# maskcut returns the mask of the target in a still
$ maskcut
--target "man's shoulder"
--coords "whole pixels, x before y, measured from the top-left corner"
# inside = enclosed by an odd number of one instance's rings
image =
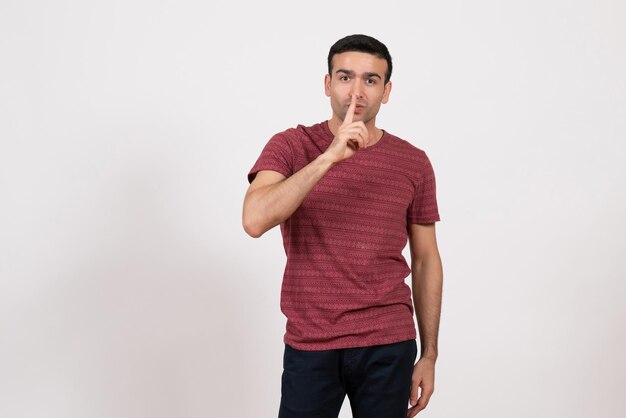
[[[274,135],[269,142],[280,143],[282,147],[289,147],[293,152],[297,153],[306,152],[304,153],[324,151],[332,141],[333,136],[325,121],[309,126],[300,124],[295,127],[287,129]]]
[[[405,155],[412,158],[421,159],[428,158],[425,151],[408,141],[386,131],[384,132],[388,137],[388,142],[396,151]]]
[[[327,126],[327,122],[326,121],[318,123],[308,126],[302,124],[298,124],[297,126],[289,128],[274,135],[276,137],[282,137],[288,139],[296,139],[304,137],[320,137],[326,136],[330,132]]]

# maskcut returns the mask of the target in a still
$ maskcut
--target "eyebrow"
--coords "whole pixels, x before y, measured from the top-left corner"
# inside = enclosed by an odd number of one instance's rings
[[[381,80],[382,80],[382,78],[378,73],[372,72],[366,72],[362,74],[367,78],[371,78],[375,77]],[[338,74],[340,73],[345,74],[349,76],[354,76],[355,72],[351,70],[343,69],[339,69],[334,73]]]

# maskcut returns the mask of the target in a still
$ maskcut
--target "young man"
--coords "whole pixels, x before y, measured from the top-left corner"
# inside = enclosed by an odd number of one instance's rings
[[[425,152],[375,126],[380,105],[388,101],[391,90],[392,61],[386,46],[374,38],[363,35],[352,35],[337,41],[330,49],[324,87],[332,108],[332,119],[309,127],[299,126],[273,136],[248,175],[250,185],[244,200],[243,225],[248,234],[256,238],[280,223],[287,259],[281,294],[281,309],[287,318],[279,418],[303,417],[336,418],[347,394],[355,418],[397,418],[412,417],[425,408],[433,392],[442,285],[442,268],[436,240],[434,223],[439,220],[433,171]],[[411,271],[414,303],[421,345],[420,360],[416,363],[416,334],[410,288],[403,282]],[[408,238],[410,243],[411,270],[401,254]]]

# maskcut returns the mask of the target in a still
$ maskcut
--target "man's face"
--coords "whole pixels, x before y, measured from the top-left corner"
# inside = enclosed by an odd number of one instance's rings
[[[391,87],[391,81],[385,85],[384,80],[387,69],[387,61],[372,54],[351,51],[333,55],[332,61],[332,74],[325,76],[325,93],[330,99],[333,112],[333,119],[340,123],[344,120],[348,108],[350,104],[352,95],[357,95],[357,105],[353,121],[363,121],[366,125],[371,121],[375,122],[375,118],[380,108],[381,103],[387,103]]]

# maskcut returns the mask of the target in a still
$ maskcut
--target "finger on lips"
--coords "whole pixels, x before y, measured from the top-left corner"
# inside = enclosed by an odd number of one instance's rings
[[[357,101],[357,95],[351,95],[351,101],[342,124],[343,130],[348,142],[354,150],[367,147],[368,144],[372,138],[363,122],[353,122]]]
[[[357,99],[356,95],[352,95],[350,104],[347,111],[346,115],[344,119],[344,124],[348,124],[352,123],[356,107]]]

